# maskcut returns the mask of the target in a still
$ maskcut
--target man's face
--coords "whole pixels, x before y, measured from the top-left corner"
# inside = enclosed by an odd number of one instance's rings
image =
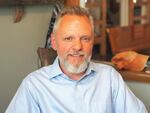
[[[72,71],[72,73],[80,73],[80,71],[85,71],[84,67],[85,68],[87,68],[88,63],[90,59],[92,53],[93,41],[93,31],[92,26],[88,18],[84,16],[66,15],[65,16],[61,18],[60,22],[56,31],[52,38],[52,46],[56,51],[57,49],[58,58],[59,56],[61,68],[66,70],[68,71]],[[77,69],[81,66],[82,69],[78,72],[73,72],[78,70],[76,70],[73,71],[68,69],[72,67],[76,69]]]

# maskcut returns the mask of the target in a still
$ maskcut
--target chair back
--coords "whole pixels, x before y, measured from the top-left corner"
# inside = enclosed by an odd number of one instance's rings
[[[135,25],[123,27],[113,27],[109,29],[109,38],[112,51],[113,54],[117,54],[116,53],[128,50],[132,50],[137,51],[143,50],[149,48],[150,48],[150,25],[148,24],[137,24],[139,25]]]
[[[41,67],[49,65],[53,63],[57,55],[56,51],[51,48],[43,48],[39,47],[37,51],[39,58],[40,59]]]

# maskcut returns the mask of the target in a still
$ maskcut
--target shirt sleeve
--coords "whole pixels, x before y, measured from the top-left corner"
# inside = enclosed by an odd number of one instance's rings
[[[37,103],[35,100],[35,99],[31,93],[29,89],[29,87],[27,83],[28,82],[23,81],[19,88],[18,89],[14,97],[6,110],[5,113],[41,113]]]
[[[143,103],[137,98],[127,86],[123,80],[121,76],[117,71],[113,69],[111,74],[112,80],[112,87],[113,103],[115,113],[148,113],[148,112],[145,107]]]

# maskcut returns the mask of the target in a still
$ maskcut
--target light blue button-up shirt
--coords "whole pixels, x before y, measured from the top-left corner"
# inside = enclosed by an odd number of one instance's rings
[[[56,58],[55,62],[51,65],[40,69],[28,75],[23,81],[17,92],[12,100],[5,113],[148,113],[145,108],[142,102],[137,98],[135,96],[128,88],[122,79],[119,73],[113,68],[109,66],[103,64],[95,63],[91,62],[84,76],[79,80],[72,80],[62,72],[59,66],[58,59]]]

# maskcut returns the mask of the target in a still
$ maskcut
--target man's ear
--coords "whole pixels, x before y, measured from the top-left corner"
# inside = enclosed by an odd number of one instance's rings
[[[51,44],[52,48],[56,51],[57,50],[56,47],[56,40],[54,34],[52,32],[51,36],[50,40],[51,38]]]

